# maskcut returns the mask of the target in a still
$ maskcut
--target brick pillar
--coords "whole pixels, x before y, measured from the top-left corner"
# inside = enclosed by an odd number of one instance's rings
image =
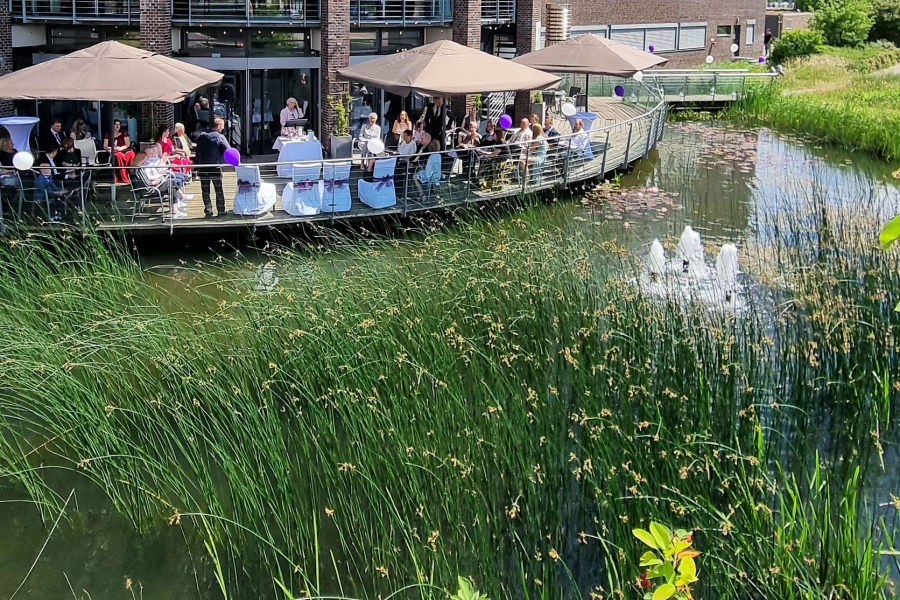
[[[541,19],[540,7],[536,5],[535,0],[516,0],[516,26],[517,32],[516,36],[517,56],[526,54],[534,50],[536,41],[535,36],[535,22]],[[512,123],[517,124],[518,120],[531,114],[532,92],[518,92],[515,99],[515,116]]]
[[[453,41],[473,49],[480,50],[481,46],[481,0],[454,0],[453,15]],[[452,114],[457,116],[456,123],[460,125],[474,102],[474,95],[454,96],[450,98]]]
[[[169,0],[140,0],[140,48],[166,56],[172,56],[172,29],[170,7]],[[162,124],[167,124],[171,129],[174,125],[174,108],[172,104],[158,102],[156,103],[143,103],[142,108],[142,135],[145,141],[149,141],[151,136],[155,135],[155,128]]]
[[[350,50],[350,0],[321,0],[321,66],[320,70],[321,92],[321,102],[320,102],[322,129],[319,136],[325,148],[330,150],[330,137],[334,130],[334,112],[328,99],[329,96],[341,101],[349,92],[349,82],[340,78],[337,74],[337,70],[349,66]]]
[[[0,2],[0,76],[9,73],[12,69],[11,21],[8,2]],[[13,102],[8,100],[0,100],[0,117],[5,116],[9,116],[13,114]]]

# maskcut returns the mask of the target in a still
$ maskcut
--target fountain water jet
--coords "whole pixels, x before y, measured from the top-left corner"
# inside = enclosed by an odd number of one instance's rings
[[[651,245],[650,252],[648,258],[648,265],[651,277],[654,281],[664,274],[666,269],[666,260],[664,248],[658,239],[655,239]]]
[[[683,229],[677,249],[677,256],[681,259],[683,271],[686,273],[691,265],[697,267],[704,263],[704,253],[699,232],[694,231],[692,227],[688,225]]]
[[[735,244],[724,244],[721,249],[717,258],[716,265],[716,270],[718,281],[725,295],[725,300],[730,302],[733,294],[737,287],[737,277],[740,272],[738,260],[738,252]]]

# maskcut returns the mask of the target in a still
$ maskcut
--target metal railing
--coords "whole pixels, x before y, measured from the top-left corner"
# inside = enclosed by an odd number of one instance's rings
[[[770,84],[779,76],[775,72],[753,72],[735,69],[704,71],[662,71],[646,72],[644,76],[649,85],[655,86],[661,90],[666,101],[672,103],[705,103],[717,103],[741,100],[752,89],[757,86]],[[614,87],[601,79],[596,93],[603,95],[610,95]],[[596,92],[592,81],[591,93]]]
[[[515,22],[515,18],[516,4],[515,0],[482,0],[481,13],[482,24],[505,24]]]
[[[173,0],[173,22],[192,24],[197,22],[252,25],[250,24],[286,23],[301,26],[318,23],[320,19],[318,0],[271,0],[258,2],[251,0]]]
[[[205,167],[172,165],[163,169],[169,176],[149,175],[135,167],[126,167],[131,179],[131,185],[113,185],[112,179],[118,167],[88,167],[72,169],[72,176],[61,184],[61,195],[36,191],[36,173],[16,174],[16,184],[0,177],[0,223],[21,222],[33,225],[56,224],[104,229],[140,229],[173,230],[183,228],[270,226],[395,215],[403,217],[411,213],[504,198],[518,198],[604,176],[648,154],[662,136],[667,106],[654,88],[621,81],[627,88],[625,103],[635,108],[633,117],[612,124],[596,121],[589,132],[568,134],[542,142],[458,149],[416,155],[408,163],[404,157],[340,159],[294,163],[265,163],[248,165],[254,173],[253,181],[239,181],[233,168],[220,165]],[[201,170],[224,182],[224,198],[229,215],[226,220],[204,218]],[[379,161],[396,159],[392,173],[379,173]],[[181,193],[186,193],[183,216],[175,201]],[[439,161],[440,179],[427,178]],[[217,204],[213,191],[209,209]],[[370,160],[375,171],[368,170]]]
[[[80,22],[102,22],[107,21],[122,24],[138,24],[140,20],[140,0],[10,0],[9,4],[11,16],[26,22],[30,20],[57,21],[73,23]]]
[[[350,23],[355,24],[392,24],[411,25],[444,24],[451,22],[453,18],[451,0],[350,0]]]

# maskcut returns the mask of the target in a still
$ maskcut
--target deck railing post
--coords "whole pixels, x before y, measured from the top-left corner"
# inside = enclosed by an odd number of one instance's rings
[[[403,210],[402,218],[406,218],[408,209],[409,183],[409,176],[411,164],[409,160],[406,158],[405,181],[404,187]]]
[[[525,194],[526,186],[529,175],[528,168],[528,157],[530,148],[530,144],[526,144],[523,155],[524,164],[524,168],[520,170],[520,176],[522,180],[520,195],[523,199]]]
[[[633,125],[633,121],[629,123],[629,129],[627,139],[625,154],[624,160],[622,165],[623,169],[627,167],[629,162],[630,146],[632,135]]]
[[[607,158],[609,147],[610,129],[606,129],[606,136],[604,144],[604,150],[601,165],[601,177],[605,177],[606,170]]]
[[[712,101],[715,102],[716,93],[717,87],[717,74],[713,73],[712,94]]]
[[[645,150],[644,158],[645,160],[648,156],[651,148],[651,144],[654,133],[656,117],[655,114],[648,120],[649,127],[647,133],[647,140]]]
[[[173,188],[173,178],[170,166],[167,179],[168,191],[168,201],[170,205],[169,217],[170,235],[173,235],[174,231],[174,212],[177,204]],[[163,216],[163,223],[165,223],[165,212],[164,207],[161,207],[161,211]],[[131,176],[135,176],[133,172]]]
[[[685,75],[684,82],[681,93],[681,97],[682,101],[686,100],[687,93],[688,89],[688,85],[689,79],[687,75]]]
[[[470,202],[470,196],[472,184],[472,177],[474,169],[474,165],[476,156],[475,151],[471,149],[465,151],[469,153],[468,168],[468,172],[466,184],[466,203]]]
[[[566,147],[566,152],[563,164],[563,172],[562,187],[568,187],[568,179],[570,159],[571,147],[571,142]]]
[[[84,182],[84,170],[80,168],[79,173],[79,192],[81,208],[82,218],[82,224],[85,228],[87,224],[87,218],[85,205]],[[2,218],[2,214],[0,214],[0,218]]]

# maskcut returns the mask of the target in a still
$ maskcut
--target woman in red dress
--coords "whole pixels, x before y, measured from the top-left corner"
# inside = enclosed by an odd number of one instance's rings
[[[190,158],[178,152],[176,152],[167,126],[161,125],[157,130],[155,139],[160,148],[161,157],[173,165],[178,165],[182,168],[191,165]],[[175,172],[190,172],[190,169],[176,168]]]
[[[123,131],[121,121],[115,119],[113,131],[104,138],[104,150],[113,153],[112,163],[119,168],[116,172],[115,179],[115,183],[130,183],[130,179],[126,167],[130,165],[135,155],[134,151],[131,148],[131,142],[127,130]]]

